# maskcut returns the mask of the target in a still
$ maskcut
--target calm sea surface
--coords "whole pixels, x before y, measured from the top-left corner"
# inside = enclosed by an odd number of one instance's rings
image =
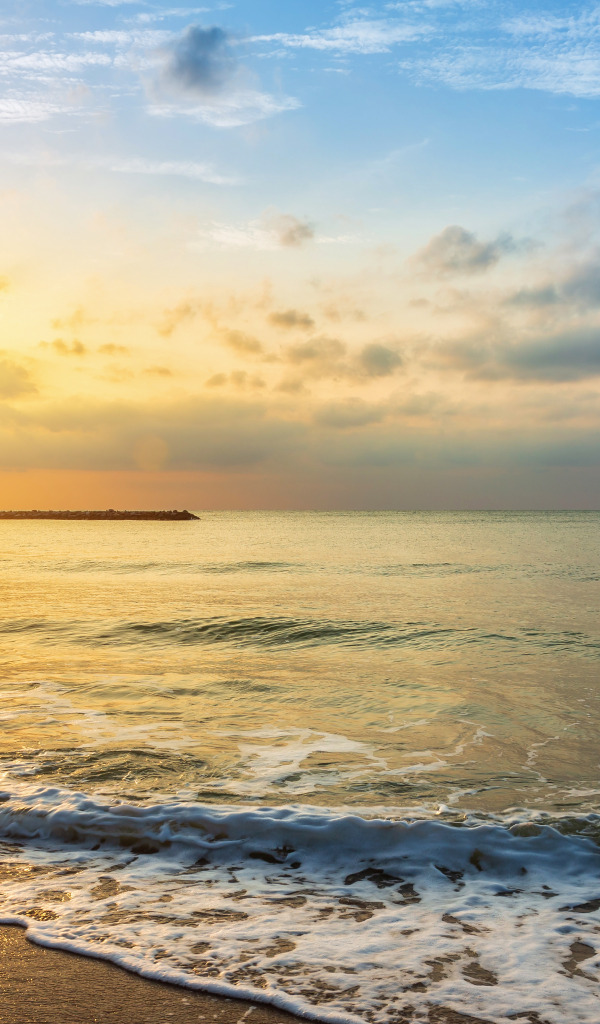
[[[554,1022],[600,1020],[600,817],[600,513],[203,513],[191,523],[0,521],[0,918],[25,923],[40,941],[107,957],[143,973],[231,994],[250,995],[326,1020],[423,1021],[440,1005],[498,1021],[524,1011]]]

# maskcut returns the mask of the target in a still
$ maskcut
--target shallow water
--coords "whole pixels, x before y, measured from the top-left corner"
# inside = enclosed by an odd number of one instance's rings
[[[598,793],[600,513],[202,513],[198,523],[0,522],[0,789],[0,839],[4,838],[0,915],[31,922],[41,940],[108,956],[146,973],[268,999],[292,1009],[345,1020],[426,1020],[431,1006],[444,1005],[499,1021],[525,1009],[553,1022],[600,1018],[597,990],[599,911],[572,911],[600,897]],[[120,881],[106,896],[92,895],[102,877]],[[403,819],[418,822],[409,829],[389,823]]]

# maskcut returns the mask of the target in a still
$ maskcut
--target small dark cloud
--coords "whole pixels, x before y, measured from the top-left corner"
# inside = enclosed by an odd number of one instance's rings
[[[315,228],[306,220],[301,220],[290,214],[274,214],[264,218],[265,227],[273,234],[279,244],[283,247],[296,248],[300,247],[305,243],[313,240],[315,236]]]
[[[165,378],[173,376],[173,371],[167,367],[162,365],[155,365],[149,367],[144,370],[144,373],[147,375]]]
[[[191,302],[186,301],[180,303],[175,307],[164,310],[161,321],[157,328],[159,334],[164,337],[170,337],[179,325],[195,318],[199,311],[198,305]]]
[[[384,377],[393,374],[403,363],[402,358],[397,351],[381,343],[370,343],[363,347],[358,356],[358,362],[361,370],[367,377]]]
[[[303,313],[295,309],[290,309],[285,311],[275,311],[269,315],[268,320],[272,325],[286,329],[293,329],[297,328],[305,330],[311,329],[314,325],[314,320],[307,313]]]
[[[564,282],[562,286],[562,291],[567,300],[585,308],[595,308],[600,306],[600,262],[596,257],[574,269]]]
[[[371,424],[381,422],[385,415],[385,411],[382,407],[368,404],[358,399],[351,399],[345,402],[335,403],[322,406],[316,413],[314,419],[318,425],[336,429],[350,429],[362,427]]]
[[[207,387],[215,388],[228,385],[240,389],[260,389],[265,387],[265,381],[257,375],[249,374],[244,371],[234,371],[229,374],[219,373],[214,375],[205,382]]]
[[[321,336],[306,341],[287,346],[283,351],[282,359],[296,368],[304,380],[313,379],[344,379],[352,381],[391,376],[403,363],[401,355],[393,348],[383,343],[375,342],[364,345],[356,354],[350,353],[346,345],[338,339]]]
[[[492,242],[482,242],[472,233],[457,225],[452,225],[447,227],[415,255],[414,260],[430,273],[439,276],[482,273],[496,264],[503,255],[514,251],[519,247],[510,234],[502,234]]]
[[[202,97],[210,97],[222,92],[236,71],[236,63],[230,48],[230,38],[227,32],[218,27],[205,28],[195,25],[189,25],[184,32],[163,49],[165,60],[162,72],[164,82],[168,85],[187,93]]]
[[[543,308],[554,305],[560,302],[560,297],[554,285],[548,285],[536,288],[522,288],[508,296],[505,302],[507,305],[536,308]]]
[[[333,322],[340,322],[344,320],[348,320],[356,322],[364,322],[367,318],[365,312],[359,308],[344,304],[327,304],[322,307],[322,312],[327,319]]]
[[[60,318],[56,318],[51,321],[52,327],[56,330],[78,331],[85,326],[95,322],[95,318],[89,316],[83,307],[80,306],[75,308],[73,312],[68,316]]]
[[[0,398],[5,399],[10,399],[37,392],[37,388],[33,383],[27,370],[20,365],[9,359],[0,359]]]
[[[263,346],[256,338],[243,332],[236,330],[223,330],[220,335],[225,344],[241,355],[260,355],[263,351]]]
[[[101,354],[112,356],[125,355],[129,353],[129,349],[125,346],[112,343],[108,343],[100,346],[98,350]]]
[[[337,339],[325,337],[319,337],[308,341],[288,346],[284,353],[286,360],[293,364],[311,372],[315,376],[328,376],[342,368],[341,362],[347,351],[344,343]]]
[[[75,339],[71,342],[66,342],[61,338],[55,338],[51,343],[41,342],[41,347],[51,348],[56,352],[64,356],[72,356],[81,357],[87,354],[87,348],[80,340]]]

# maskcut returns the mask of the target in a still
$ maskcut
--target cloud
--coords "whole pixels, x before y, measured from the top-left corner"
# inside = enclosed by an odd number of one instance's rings
[[[284,49],[310,49],[341,54],[364,54],[387,53],[396,45],[411,42],[427,36],[431,33],[431,28],[423,24],[410,24],[392,19],[350,18],[340,25],[332,27],[312,30],[302,33],[277,33],[252,37],[250,42],[273,43]]]
[[[523,340],[518,343],[505,341],[489,341],[483,338],[469,340],[448,345],[438,349],[438,357],[447,364],[465,372],[468,377],[480,380],[509,379],[553,383],[557,384],[577,381],[600,376],[600,327],[577,327],[556,332],[551,335]]]
[[[252,336],[238,330],[229,329],[220,331],[220,336],[224,343],[238,353],[242,355],[260,355],[263,351],[263,346],[258,340]]]
[[[107,343],[100,346],[98,350],[101,354],[112,356],[113,355],[125,355],[129,353],[129,349],[125,346],[112,343]]]
[[[189,25],[183,33],[170,44],[164,47],[165,60],[162,70],[163,80],[170,85],[199,97],[211,97],[223,91],[232,79],[236,71],[236,63],[230,47],[230,37],[224,30],[216,26],[205,29],[197,25]]]
[[[13,95],[0,99],[0,123],[39,123],[47,120],[70,109],[50,101],[44,98],[35,96],[23,96]]]
[[[402,358],[396,350],[380,342],[368,343],[354,353],[349,352],[348,347],[339,339],[320,336],[307,341],[286,346],[282,353],[282,359],[299,372],[299,377],[286,378],[283,383],[288,390],[300,381],[325,379],[357,381],[365,381],[390,376],[403,364]]]
[[[262,92],[254,86],[252,76],[238,64],[232,49],[232,36],[218,25],[207,29],[197,25],[189,25],[182,33],[160,48],[161,65],[158,80],[154,83],[155,101],[149,110],[154,116],[167,117],[182,115],[219,127],[233,127],[242,126],[300,106],[299,101],[292,97],[276,97]]]
[[[555,305],[561,301],[560,297],[554,284],[531,288],[522,288],[512,293],[505,299],[505,303],[508,305],[536,308],[543,308]]]
[[[219,373],[214,375],[206,381],[206,386],[213,388],[229,385],[239,389],[260,389],[265,387],[265,381],[260,377],[256,375],[251,375],[244,371],[234,371],[229,374]]]
[[[170,337],[179,325],[194,319],[198,314],[200,310],[197,303],[189,301],[183,301],[174,307],[164,310],[161,321],[157,329],[159,334],[164,337]]]
[[[299,328],[305,330],[311,329],[314,325],[314,320],[307,313],[303,313],[295,309],[291,309],[284,311],[276,311],[270,314],[268,318],[269,322],[274,326],[286,329],[292,329]]]
[[[559,279],[532,287],[524,287],[509,294],[504,301],[505,305],[537,309],[541,309],[562,305],[570,305],[581,311],[597,309],[600,305],[600,255],[596,251],[591,257],[576,264]]]
[[[5,399],[10,399],[32,394],[37,393],[37,388],[33,383],[28,372],[24,367],[9,359],[0,358],[0,398]]]
[[[315,238],[315,228],[306,220],[301,220],[290,214],[266,212],[261,218],[239,225],[231,225],[215,222],[200,233],[196,246],[212,242],[223,248],[248,248],[264,251],[274,250],[282,248],[299,248]]]
[[[333,376],[345,372],[344,358],[347,351],[346,345],[338,339],[325,337],[319,337],[309,341],[288,346],[284,351],[284,357],[288,362],[315,377],[322,377]]]
[[[87,347],[80,341],[76,338],[70,343],[65,342],[62,338],[55,338],[51,343],[42,342],[40,347],[50,347],[59,354],[65,356],[75,356],[80,357],[87,354]]]
[[[402,357],[393,349],[380,343],[370,343],[363,347],[358,356],[358,364],[366,377],[384,377],[393,374],[403,363]]]
[[[149,112],[152,116],[161,117],[186,116],[194,120],[220,128],[229,128],[242,127],[284,112],[298,109],[301,103],[293,97],[275,97],[251,88],[213,97],[210,102],[190,104],[164,103],[155,103],[150,106]]]
[[[577,267],[567,276],[562,285],[562,291],[566,299],[586,308],[592,308],[600,306],[600,262],[597,255],[593,259],[589,260]]]
[[[7,467],[67,468],[85,470],[128,470],[140,468],[140,452],[153,459],[160,456],[161,469],[170,470],[218,469],[233,471],[274,463],[286,462],[297,449],[307,429],[302,424],[269,414],[264,404],[255,400],[211,397],[184,398],[174,402],[148,405],[73,399],[69,402],[45,406],[29,413],[8,411],[13,422],[5,415],[0,421],[0,465]]]
[[[329,428],[345,430],[359,428],[371,424],[380,422],[385,417],[385,409],[380,406],[368,404],[358,399],[351,399],[345,402],[333,403],[320,407],[315,414],[314,419],[316,424]]]
[[[47,151],[34,151],[26,153],[5,153],[3,158],[14,164],[23,166],[46,167],[76,167],[85,172],[98,170],[121,174],[166,177],[179,177],[219,186],[233,186],[241,183],[238,177],[221,173],[210,164],[196,161],[153,160],[145,157],[127,156],[78,157],[71,153],[68,157]]]
[[[147,368],[143,371],[146,375],[165,378],[174,376],[173,371],[167,367],[163,365],[154,365]]]
[[[274,214],[265,220],[265,224],[278,240],[280,245],[284,247],[301,247],[305,242],[313,240],[315,234],[314,228],[307,220],[300,220],[291,214]]]
[[[472,233],[457,225],[449,225],[438,235],[434,236],[426,246],[415,254],[414,261],[432,274],[442,276],[482,273],[496,264],[503,255],[514,251],[517,246],[513,238],[506,233],[491,242],[481,242]]]
[[[131,174],[151,176],[170,176],[188,178],[188,179],[221,186],[230,186],[239,184],[238,178],[221,174],[208,164],[191,161],[175,161],[153,160],[142,158],[134,158],[120,159],[115,158],[105,161],[96,161],[96,166],[101,167],[105,166],[110,170],[116,173]]]

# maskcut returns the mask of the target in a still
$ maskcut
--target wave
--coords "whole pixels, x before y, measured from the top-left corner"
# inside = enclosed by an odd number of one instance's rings
[[[245,560],[230,562],[190,562],[146,560],[135,561],[91,559],[62,559],[36,563],[36,571],[48,573],[108,573],[116,575],[122,575],[151,573],[179,575],[184,574],[223,574],[253,572],[302,571],[303,564],[284,561],[254,560]]]
[[[270,1002],[298,1014],[328,1021],[391,1024],[400,1020],[428,1021],[435,1006],[500,1022],[514,1013],[556,1024],[599,1020],[597,936],[600,916],[600,848],[589,836],[564,834],[546,819],[449,825],[433,819],[408,822],[294,808],[217,808],[188,803],[108,805],[82,793],[17,785],[0,793],[0,920],[25,924],[34,941],[109,959],[141,974],[215,992]],[[600,817],[593,815],[565,825],[598,836]]]
[[[600,638],[574,630],[550,631],[523,627],[510,632],[490,632],[475,627],[451,628],[438,623],[414,622],[401,623],[351,620],[322,620],[281,617],[250,616],[241,618],[211,617],[147,621],[87,622],[28,618],[3,622],[0,626],[0,634],[28,634],[43,642],[53,642],[57,639],[100,646],[117,643],[196,645],[225,644],[237,647],[314,647],[326,645],[369,649],[408,648],[430,649],[482,645],[489,649],[522,649],[528,647],[540,650],[559,650],[595,658],[600,653]]]
[[[357,857],[420,869],[424,860],[446,859],[450,867],[477,874],[486,868],[498,876],[523,875],[523,865],[551,860],[562,874],[600,871],[600,814],[553,816],[544,814],[482,819],[473,817],[450,824],[434,819],[403,821],[293,807],[252,807],[235,809],[194,803],[169,802],[155,805],[121,802],[107,804],[81,793],[56,787],[34,787],[11,783],[11,787],[0,791],[0,833],[5,839],[71,842],[86,845],[102,843],[124,847],[144,841],[158,849],[174,847],[206,853],[216,860],[229,859],[235,846],[235,856],[263,857],[267,862],[285,864],[298,850],[322,857],[330,865],[333,857],[342,863]],[[479,851],[477,864],[474,859],[474,849]]]

